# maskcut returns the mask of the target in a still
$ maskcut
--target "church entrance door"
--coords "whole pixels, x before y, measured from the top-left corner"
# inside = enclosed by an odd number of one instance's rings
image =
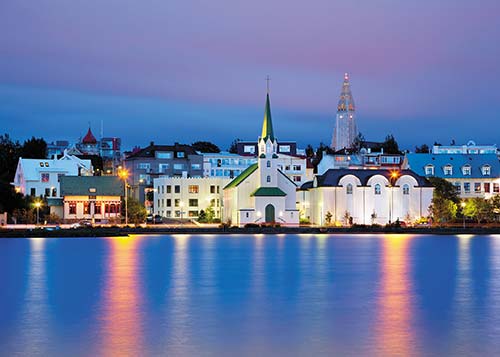
[[[268,204],[265,209],[265,222],[268,223],[274,223],[275,221],[275,208],[272,204]]]

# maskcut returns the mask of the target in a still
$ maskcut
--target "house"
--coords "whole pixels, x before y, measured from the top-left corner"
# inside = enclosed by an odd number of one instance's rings
[[[29,159],[19,158],[14,180],[12,184],[17,192],[27,195],[34,196],[57,197],[60,190],[60,180],[62,176],[87,176],[93,174],[93,168],[90,160],[83,160],[64,151],[63,157],[56,159]]]
[[[296,185],[279,167],[278,141],[274,134],[271,115],[269,93],[267,93],[264,119],[262,127],[262,133],[258,140],[258,162],[250,166],[224,188],[224,221],[239,226],[251,223],[263,223],[270,224],[277,223],[285,225],[296,226],[299,222],[299,212],[296,207]]]
[[[121,200],[124,194],[124,190],[123,181],[115,176],[63,176],[60,180],[60,197],[48,199],[48,203],[51,212],[62,218],[67,222],[82,220],[91,220],[94,222],[108,222],[120,219],[121,205]]]
[[[469,198],[476,197],[489,198],[500,193],[500,161],[495,153],[481,153],[453,154],[441,153],[437,154],[417,153],[406,154],[405,162],[403,166],[414,171],[418,174],[427,177],[439,177],[445,179],[454,185],[461,198]]]
[[[322,225],[328,222],[327,215],[332,223],[377,224],[385,224],[397,221],[414,221],[419,218],[428,216],[434,189],[426,179],[410,170],[361,169],[331,169],[321,175],[315,176],[314,180],[301,185],[299,203],[302,217],[308,219],[314,224]]]

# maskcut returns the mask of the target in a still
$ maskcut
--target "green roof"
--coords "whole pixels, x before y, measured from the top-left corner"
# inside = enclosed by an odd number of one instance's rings
[[[236,187],[248,177],[255,171],[256,171],[258,167],[257,163],[251,165],[246,169],[238,176],[234,179],[227,185],[223,188],[226,189],[232,188]]]
[[[286,196],[286,193],[279,188],[277,187],[260,187],[250,195],[253,196]]]
[[[124,186],[123,181],[116,176],[62,176],[60,179],[60,189],[62,197],[67,196],[122,196],[124,193]]]
[[[265,141],[269,138],[273,141],[275,140],[274,135],[272,121],[270,106],[270,103],[269,94],[268,92],[266,99],[266,103],[264,119],[262,129],[261,139]]]
[[[49,197],[51,198],[47,198],[47,204],[49,207],[52,206],[63,206],[63,199],[61,198],[57,198]]]

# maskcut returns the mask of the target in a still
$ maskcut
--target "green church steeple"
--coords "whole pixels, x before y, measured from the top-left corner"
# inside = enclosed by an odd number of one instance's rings
[[[273,128],[270,105],[269,93],[268,91],[266,98],[266,102],[264,118],[262,129],[261,138],[261,140],[266,141],[267,141],[268,137],[273,143],[275,140]]]

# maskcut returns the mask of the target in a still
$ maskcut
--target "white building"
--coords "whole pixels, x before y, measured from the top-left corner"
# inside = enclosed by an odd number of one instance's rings
[[[85,176],[92,175],[93,170],[90,160],[83,160],[75,156],[69,154],[65,151],[63,156],[59,159],[27,159],[19,158],[18,164],[12,185],[15,186],[16,191],[25,195],[35,196],[58,197],[60,190],[60,176]]]
[[[285,225],[296,226],[299,222],[299,212],[296,208],[296,185],[279,167],[279,157],[277,153],[278,144],[273,131],[269,97],[269,92],[266,99],[266,105],[261,137],[258,141],[258,162],[249,167],[224,188],[224,221],[239,226],[243,226],[248,223],[267,224],[277,223]]]
[[[232,179],[240,174],[251,165],[257,162],[257,158],[252,156],[244,156],[227,152],[221,152],[219,153],[203,153],[203,171],[205,177],[215,177]]]
[[[466,145],[434,145],[432,149],[432,154],[469,154],[473,155],[478,154],[498,154],[498,150],[496,145],[477,145],[474,141],[470,140]]]
[[[346,148],[351,148],[358,133],[356,123],[356,119],[355,106],[351,91],[349,79],[349,74],[345,74],[341,93],[337,108],[337,112],[331,146],[335,150],[340,150]]]
[[[172,177],[162,176],[153,180],[154,190],[154,214],[169,218],[198,218],[200,211],[202,210],[206,211],[208,207],[212,207],[215,214],[215,218],[221,219],[223,210],[223,188],[230,180],[229,178],[219,177]]]
[[[313,224],[324,225],[328,214],[331,218],[331,224],[387,224],[398,220],[412,222],[419,218],[428,216],[434,188],[422,177],[409,170],[393,171],[387,170],[339,169],[335,170],[331,169],[322,175],[317,175],[312,182],[308,182],[301,187],[301,196],[300,205],[302,218],[308,218]]]

